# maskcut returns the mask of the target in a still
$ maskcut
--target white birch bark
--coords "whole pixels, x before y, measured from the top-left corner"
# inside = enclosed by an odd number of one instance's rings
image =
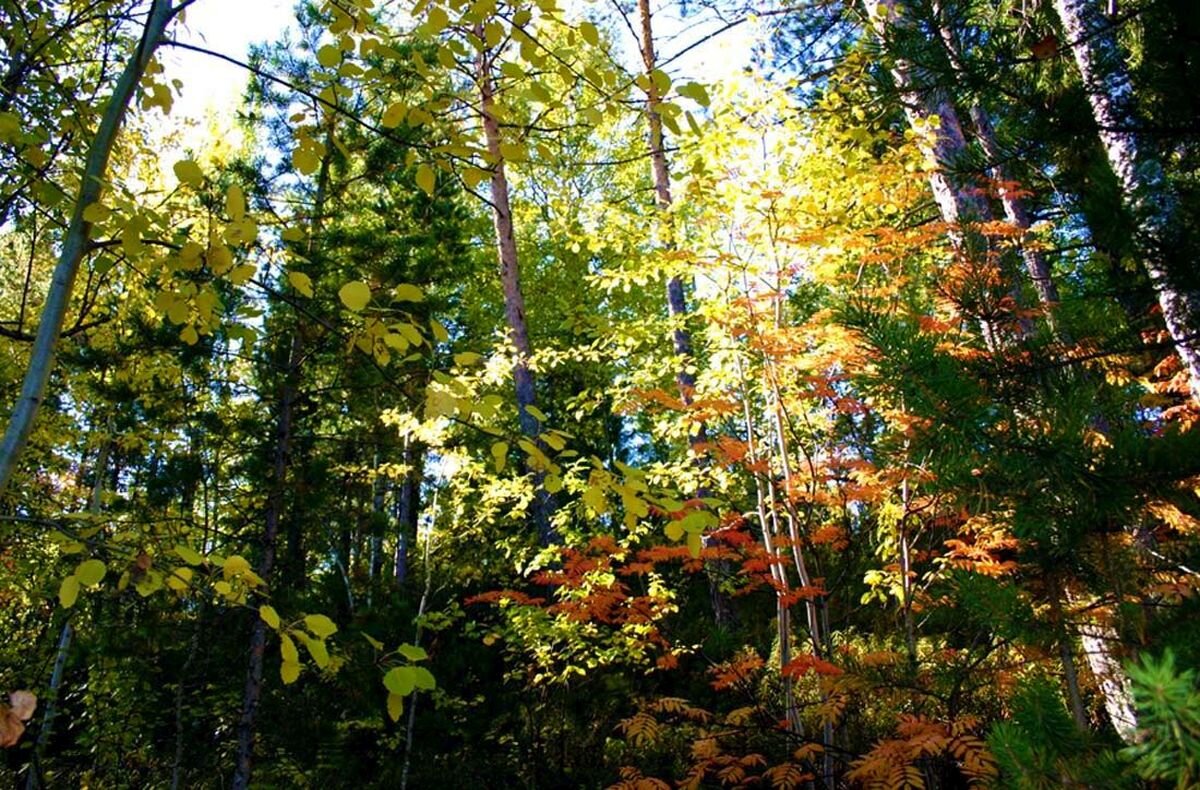
[[[79,270],[91,240],[92,224],[84,218],[84,209],[99,200],[108,171],[108,165],[120,128],[144,71],[162,40],[167,26],[179,9],[166,0],[153,0],[141,39],[118,78],[89,149],[79,189],[44,304],[18,401],[14,407],[0,447],[0,496],[4,493],[30,434],[55,362],[56,350]]]
[[[1123,196],[1137,223],[1139,250],[1169,333],[1191,376],[1192,399],[1200,400],[1200,284],[1195,263],[1174,248],[1178,214],[1176,197],[1167,181],[1161,164],[1145,150],[1136,132],[1139,124],[1132,81],[1113,29],[1095,0],[1055,0],[1054,5],[1060,18],[1090,104],[1105,154],[1122,188]]]

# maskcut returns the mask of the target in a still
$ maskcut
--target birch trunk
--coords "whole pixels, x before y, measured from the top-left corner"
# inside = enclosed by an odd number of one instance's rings
[[[493,59],[485,48],[476,59],[476,75],[480,97],[480,113],[487,150],[493,163],[490,180],[491,204],[497,247],[500,276],[504,298],[506,319],[516,352],[513,368],[513,377],[520,429],[529,439],[540,446],[541,423],[528,409],[536,406],[535,381],[529,363],[532,353],[527,324],[525,302],[521,285],[519,259],[502,147],[502,132],[495,113],[495,88],[492,70]],[[552,525],[553,501],[542,485],[544,474],[538,471],[534,476],[535,490],[532,515],[541,545],[547,546],[557,543],[559,539]],[[481,25],[476,33],[482,41],[484,37]]]
[[[145,69],[163,38],[166,27],[180,8],[173,8],[168,0],[153,0],[141,39],[118,79],[89,149],[82,178],[42,312],[19,397],[0,445],[0,497],[5,492],[19,458],[28,440],[55,361],[56,351],[80,266],[91,242],[92,226],[84,217],[84,209],[100,199],[108,171],[108,164],[121,126]]]
[[[955,165],[964,161],[967,145],[958,113],[946,92],[939,88],[920,89],[908,61],[896,57],[891,69],[893,80],[899,93],[906,117],[914,130],[922,130],[932,122],[938,127],[932,137],[923,136],[923,152],[932,163],[927,176],[934,199],[944,222],[958,228],[951,231],[951,241],[957,253],[968,258],[976,258],[987,254],[985,238],[964,228],[967,223],[988,221],[993,219],[988,199],[971,186],[956,182],[950,177]],[[903,21],[895,0],[862,0],[872,28],[881,42],[888,42],[890,28]],[[980,319],[980,329],[989,348],[995,349],[1002,345],[1001,332],[992,320]],[[1033,327],[1022,320],[1020,324],[1021,335],[1028,335]],[[1019,305],[1019,288],[1010,293]]]
[[[1122,188],[1123,199],[1132,212],[1138,230],[1138,247],[1169,333],[1190,375],[1193,400],[1200,400],[1200,281],[1194,261],[1180,248],[1178,204],[1160,163],[1144,149],[1136,131],[1139,125],[1133,85],[1112,25],[1101,13],[1101,6],[1091,0],[1055,0],[1054,5],[1060,18],[1090,104],[1105,154]]]

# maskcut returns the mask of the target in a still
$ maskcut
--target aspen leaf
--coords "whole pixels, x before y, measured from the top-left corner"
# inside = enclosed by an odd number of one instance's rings
[[[298,678],[300,673],[301,667],[298,662],[284,660],[280,666],[280,674],[282,682],[286,685],[294,683]]]
[[[603,489],[597,486],[590,486],[584,491],[582,499],[588,508],[598,515],[604,514],[608,509],[607,501]]]
[[[324,669],[330,664],[330,658],[326,646],[323,640],[310,638],[301,634],[301,638],[304,643],[314,662],[319,668]]]
[[[192,570],[184,565],[173,569],[166,577],[165,584],[171,589],[177,592],[183,592],[189,588],[194,574]]]
[[[383,682],[385,686],[391,693],[403,696],[410,695],[416,686],[415,667],[393,667],[384,675]]]
[[[695,82],[689,82],[680,85],[676,88],[678,95],[692,100],[703,107],[709,106],[710,102],[709,96],[705,87],[699,83]]]
[[[428,164],[423,164],[418,167],[415,178],[417,186],[428,195],[433,196],[436,183],[436,178],[433,170]]]
[[[259,610],[260,618],[274,630],[278,630],[281,622],[279,615],[273,607],[269,605],[262,605]]]
[[[298,649],[290,636],[284,633],[281,637],[281,655],[285,663],[299,663],[299,658]]]
[[[400,103],[393,103],[386,109],[381,118],[380,125],[384,128],[389,129],[397,127],[403,122],[407,114],[407,110],[406,106]]]
[[[188,319],[190,312],[187,302],[179,299],[174,299],[168,307],[166,312],[166,316],[173,324],[184,324]]]
[[[103,561],[96,559],[89,559],[82,562],[76,567],[75,576],[83,586],[93,586],[99,584],[105,576],[107,569]]]
[[[196,162],[192,160],[183,160],[176,163],[173,167],[174,173],[179,181],[190,186],[197,187],[202,185],[204,178],[202,170]]]
[[[317,60],[320,65],[326,68],[333,68],[339,65],[342,59],[342,55],[341,51],[338,47],[331,45],[324,45],[319,48],[317,54]]]
[[[288,281],[293,288],[302,295],[311,299],[314,295],[311,278],[305,273],[296,271],[288,272]]]
[[[233,184],[227,189],[225,201],[226,213],[232,221],[239,222],[244,218],[246,210],[246,201],[244,192],[240,186]]]
[[[188,325],[180,333],[180,338],[186,345],[195,345],[199,339],[199,335],[194,326]]]
[[[190,565],[200,565],[204,563],[204,558],[200,553],[189,547],[184,545],[176,545],[174,548],[174,553]]]
[[[370,288],[365,282],[353,281],[343,285],[339,292],[339,298],[348,309],[357,312],[362,311],[367,306],[371,299],[371,293]]]
[[[312,632],[323,639],[336,633],[338,629],[335,623],[328,616],[321,614],[314,614],[312,615],[307,615],[304,619],[305,626]]]
[[[59,599],[62,606],[69,608],[73,606],[77,599],[80,589],[80,582],[73,574],[63,579],[59,592]]]
[[[579,26],[579,32],[584,41],[588,44],[594,46],[598,44],[600,39],[598,30],[595,24],[589,21],[582,21]]]
[[[433,690],[436,686],[436,681],[432,673],[427,668],[420,666],[412,667],[413,677],[415,688],[423,690]]]
[[[495,472],[498,474],[503,472],[509,450],[509,445],[505,442],[497,442],[492,445],[491,450]]]
[[[232,555],[223,562],[223,575],[226,581],[231,580],[237,576],[242,575],[251,570],[249,562],[244,558],[239,555]]]
[[[399,646],[397,652],[410,661],[419,661],[427,659],[428,655],[425,649],[419,646],[405,643]]]
[[[393,693],[389,693],[387,699],[387,712],[390,719],[394,722],[399,720],[403,712],[403,696]]]
[[[306,175],[310,175],[316,172],[320,165],[320,158],[311,148],[305,147],[299,147],[293,152],[292,157],[293,164],[300,173]]]
[[[419,287],[411,284],[400,284],[394,289],[393,294],[396,299],[401,301],[420,302],[424,300],[424,293]]]
[[[105,221],[111,214],[110,210],[100,202],[95,202],[88,205],[83,212],[83,219],[90,223],[97,223]]]
[[[669,521],[664,530],[668,538],[673,541],[678,541],[683,537],[684,531],[682,523],[679,520]]]

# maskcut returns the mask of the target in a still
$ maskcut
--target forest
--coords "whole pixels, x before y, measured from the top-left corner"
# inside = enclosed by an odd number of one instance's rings
[[[13,788],[805,788],[1200,788],[1200,13],[1190,0],[304,0],[271,36],[238,53],[185,32],[209,0],[0,0],[0,783]],[[190,118],[175,107],[206,75],[169,65],[178,53],[240,73],[236,102]]]

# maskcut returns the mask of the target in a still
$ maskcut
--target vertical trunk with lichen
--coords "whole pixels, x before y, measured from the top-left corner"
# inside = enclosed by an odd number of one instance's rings
[[[1137,131],[1140,125],[1133,84],[1112,24],[1101,12],[1101,6],[1092,0],[1055,0],[1054,5],[1060,18],[1098,128],[1099,137],[1111,167],[1121,186],[1124,200],[1134,217],[1138,233],[1137,245],[1168,330],[1177,352],[1191,375],[1192,399],[1200,399],[1200,272],[1183,239],[1178,202],[1161,165],[1141,141]]]
[[[660,107],[662,99],[654,74],[657,68],[651,11],[648,0],[638,0],[641,35],[640,44],[646,82],[646,115],[649,149],[657,206],[664,214],[670,210],[673,202]],[[684,283],[679,275],[671,275],[666,284],[666,298],[668,313],[673,322],[672,343],[676,361],[675,379],[684,407],[692,405],[696,381],[688,366],[692,363],[693,343],[686,321],[689,314]],[[734,622],[735,616],[731,601],[721,590],[718,577],[726,573],[728,568],[716,567],[709,575],[710,596],[715,620],[719,626],[728,627]],[[694,463],[699,467],[703,466],[702,449],[708,440],[706,425],[701,421],[689,435],[688,440]],[[699,498],[706,495],[702,485],[695,493]]]
[[[44,303],[22,387],[0,446],[0,496],[4,493],[30,434],[55,362],[57,346],[80,267],[91,241],[92,227],[83,210],[100,199],[108,170],[108,164],[121,126],[142,75],[162,40],[167,26],[178,10],[167,0],[153,0],[142,37],[119,77],[89,149],[72,214],[61,244],[61,250]]]
[[[485,48],[478,55],[476,61],[476,77],[480,101],[479,108],[486,147],[492,166],[490,181],[491,205],[506,319],[516,354],[512,371],[520,427],[523,434],[539,446],[542,427],[539,419],[529,409],[537,406],[534,376],[530,366],[532,352],[526,317],[526,308],[521,283],[519,258],[502,146],[503,136],[495,110],[494,54]],[[544,473],[536,472],[534,476],[535,490],[531,512],[541,545],[546,546],[559,542],[552,523],[553,500],[542,484]],[[478,33],[480,40],[484,38],[481,27]]]

